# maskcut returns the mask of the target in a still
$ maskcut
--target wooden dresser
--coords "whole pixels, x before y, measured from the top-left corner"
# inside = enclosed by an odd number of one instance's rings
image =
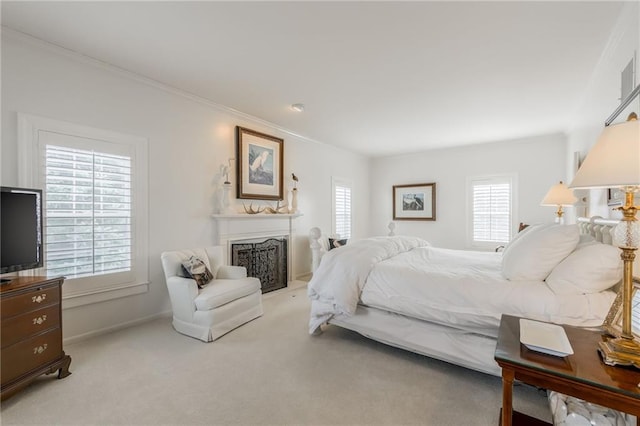
[[[0,398],[4,400],[23,388],[42,374],[50,374],[58,370],[58,379],[70,375],[69,368],[71,357],[65,354],[62,347],[62,326],[61,287],[65,278],[27,277],[16,277],[8,283],[3,283],[0,287],[0,311],[1,325],[0,344],[1,348],[0,359],[0,372],[1,380]]]

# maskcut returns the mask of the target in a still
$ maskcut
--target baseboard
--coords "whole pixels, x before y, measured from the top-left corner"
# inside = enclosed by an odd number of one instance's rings
[[[305,281],[295,280],[289,282],[287,287],[280,289],[276,290],[263,294],[263,299],[267,299],[281,294],[300,289],[306,287],[308,283]]]
[[[308,283],[307,281],[301,280],[295,280],[289,283],[291,284],[287,287],[287,288],[291,290],[300,289],[298,288],[306,287]]]
[[[307,282],[311,280],[312,276],[312,272],[306,272],[308,273],[299,274],[296,276],[296,280],[302,281],[306,281]]]
[[[156,314],[130,321],[99,329],[95,330],[75,336],[62,339],[64,344],[72,344],[98,336],[134,326],[154,320],[160,318],[168,317],[172,316],[172,310],[168,310]]]

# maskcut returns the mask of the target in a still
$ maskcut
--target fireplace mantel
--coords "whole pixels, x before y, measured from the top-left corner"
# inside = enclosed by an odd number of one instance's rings
[[[274,237],[286,237],[289,241],[288,246],[288,269],[289,281],[293,280],[296,275],[294,268],[293,237],[295,230],[295,219],[303,215],[300,212],[293,214],[213,214],[212,217],[216,223],[215,234],[215,244],[226,247],[225,254],[225,263],[229,264],[231,252],[231,244],[238,241],[260,239]]]
[[[232,220],[257,219],[293,219],[302,216],[302,213],[288,214],[266,214],[262,213],[258,214],[247,214],[237,213],[235,214],[213,214],[212,217],[217,220],[225,219]]]

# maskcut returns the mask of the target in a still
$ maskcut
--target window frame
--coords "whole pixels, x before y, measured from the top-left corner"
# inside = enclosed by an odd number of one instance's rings
[[[87,276],[66,279],[62,294],[64,308],[78,306],[147,292],[149,284],[148,255],[148,140],[144,138],[22,113],[18,113],[18,139],[19,143],[18,160],[19,184],[25,187],[45,188],[45,144],[42,132],[46,132],[93,140],[91,146],[100,152],[123,153],[131,157],[132,173],[131,177],[132,197],[131,227],[132,231],[132,266],[130,271]],[[87,145],[81,144],[76,148],[87,149]],[[43,218],[46,222],[46,207]],[[47,255],[45,250],[44,261],[46,262]],[[65,145],[72,146],[74,142]]]
[[[486,250],[491,249],[495,250],[498,246],[506,244],[515,235],[515,231],[517,224],[517,175],[515,174],[497,174],[493,175],[486,175],[468,176],[466,180],[466,198],[467,202],[466,213],[467,217],[466,221],[467,225],[467,246],[474,249]],[[474,228],[473,223],[474,219],[473,202],[473,192],[474,184],[481,181],[495,181],[495,183],[508,183],[510,186],[510,207],[509,236],[508,241],[503,242],[491,241],[478,241],[474,240]]]
[[[350,239],[353,234],[353,185],[351,180],[346,179],[338,177],[332,177],[332,191],[331,195],[332,203],[332,235],[339,235],[341,239]],[[347,236],[338,233],[336,228],[337,224],[336,197],[336,191],[337,187],[342,187],[349,188],[350,194],[350,206],[349,225],[349,235]]]

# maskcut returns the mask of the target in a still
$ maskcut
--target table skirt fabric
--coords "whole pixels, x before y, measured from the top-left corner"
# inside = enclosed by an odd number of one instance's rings
[[[636,426],[636,417],[629,414],[624,413],[569,396],[553,391],[549,391],[548,397],[552,414],[553,422],[554,426]]]

